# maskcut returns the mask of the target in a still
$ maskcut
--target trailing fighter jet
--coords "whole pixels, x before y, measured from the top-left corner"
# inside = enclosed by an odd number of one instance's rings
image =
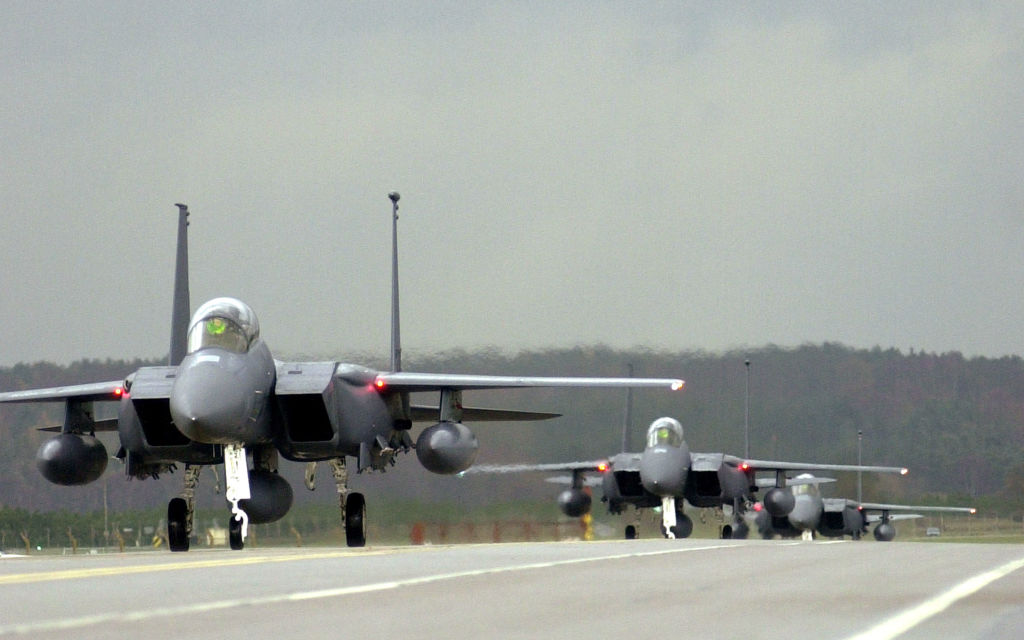
[[[683,500],[698,508],[731,507],[733,520],[722,529],[723,537],[746,538],[749,528],[742,516],[755,500],[759,485],[754,475],[759,471],[775,473],[775,479],[761,501],[766,511],[782,518],[794,508],[794,495],[786,490],[786,471],[799,470],[860,471],[906,474],[907,468],[898,467],[843,465],[745,459],[722,453],[698,453],[690,451],[684,439],[682,425],[672,417],[661,417],[648,427],[644,452],[622,452],[606,460],[555,464],[479,465],[468,469],[465,473],[503,473],[529,471],[554,472],[571,472],[571,486],[558,496],[559,508],[568,516],[577,517],[589,512],[592,500],[584,488],[587,473],[602,473],[603,501],[607,502],[610,513],[621,514],[628,504],[638,509],[662,507],[662,533],[668,538],[687,537],[692,533],[693,521],[684,513]],[[626,538],[635,538],[636,526],[628,525],[625,531]]]
[[[523,387],[658,387],[681,389],[683,380],[662,378],[526,377],[402,372],[398,311],[397,232],[399,194],[390,193],[393,209],[391,366],[387,372],[341,362],[284,362],[275,360],[262,338],[256,312],[239,299],[223,297],[207,301],[189,318],[187,239],[188,209],[183,203],[178,206],[178,238],[169,365],[142,367],[122,380],[0,393],[0,402],[63,402],[66,414],[59,434],[41,445],[36,463],[45,478],[60,485],[82,485],[98,479],[107,466],[106,447],[94,436],[97,431],[118,431],[120,448],[117,454],[129,478],[154,478],[184,463],[184,488],[168,505],[168,540],[171,551],[187,551],[192,529],[195,489],[202,466],[225,464],[225,496],[231,506],[229,537],[232,549],[242,549],[249,523],[271,522],[283,517],[291,505],[292,489],[278,473],[278,458],[307,463],[306,484],[312,490],[316,462],[329,461],[336,481],[348,546],[365,545],[365,500],[361,493],[349,492],[347,458],[354,458],[357,471],[382,470],[395,462],[396,453],[414,448],[422,465],[434,473],[453,474],[468,468],[474,461],[479,443],[464,421],[546,420],[558,414],[463,407],[462,391]],[[95,402],[118,402],[117,419],[96,420],[93,408]],[[437,406],[410,405],[410,392],[439,391]],[[435,423],[421,431],[414,446],[409,431],[416,422]]]
[[[757,514],[755,522],[761,536],[767,539],[777,534],[783,537],[800,537],[811,540],[816,533],[828,537],[842,537],[847,535],[856,541],[868,531],[868,525],[877,521],[872,533],[877,541],[892,541],[897,533],[891,521],[910,518],[923,517],[918,514],[893,514],[892,511],[919,511],[976,513],[976,509],[965,507],[916,506],[861,502],[840,498],[822,498],[817,486],[832,479],[803,475],[797,477],[798,483],[789,488],[795,500],[794,509],[786,516],[774,516],[766,511]],[[868,514],[877,511],[878,515]]]

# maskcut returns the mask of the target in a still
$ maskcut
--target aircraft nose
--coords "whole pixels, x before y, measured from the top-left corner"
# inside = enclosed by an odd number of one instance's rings
[[[170,412],[175,425],[185,436],[197,442],[210,443],[231,443],[245,440],[243,432],[247,418],[248,393],[219,361],[208,360],[182,364],[171,391]]]
[[[677,496],[682,494],[686,480],[687,468],[672,449],[650,448],[643,453],[640,464],[640,476],[643,487],[651,493],[661,496]]]
[[[814,508],[814,504],[810,504],[805,501],[798,501],[793,510],[788,516],[789,521],[791,525],[798,529],[803,530],[814,529],[817,525],[817,512]]]

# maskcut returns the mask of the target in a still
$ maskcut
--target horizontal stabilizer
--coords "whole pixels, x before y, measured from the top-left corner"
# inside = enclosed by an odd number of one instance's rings
[[[111,432],[118,431],[118,420],[116,418],[112,419],[98,420],[93,423],[93,430],[97,432]],[[56,424],[55,426],[43,427],[38,428],[39,431],[61,433],[64,427]]]
[[[545,478],[545,482],[563,485],[574,485],[574,480],[573,476],[565,475],[558,475]],[[596,487],[601,486],[603,482],[603,478],[598,475],[587,475],[583,477],[582,485],[588,487]]]
[[[895,514],[889,516],[888,520],[892,521],[916,519],[923,518],[924,516],[920,514]],[[879,514],[871,514],[866,516],[866,522],[870,524],[882,521],[882,516]]]
[[[562,415],[557,413],[481,408],[464,407],[461,411],[463,421],[475,422],[494,421],[531,421],[552,419]],[[439,418],[439,408],[427,406],[410,406],[410,417],[413,422],[437,422]]]
[[[797,477],[793,478],[787,478],[785,486],[817,485],[836,482],[835,478],[813,477]],[[762,488],[769,488],[777,486],[774,478],[757,478],[756,485]]]

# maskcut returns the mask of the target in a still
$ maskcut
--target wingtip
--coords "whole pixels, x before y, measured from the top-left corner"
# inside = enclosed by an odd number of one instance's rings
[[[671,390],[680,390],[684,388],[685,382],[680,379],[675,379],[671,384]]]

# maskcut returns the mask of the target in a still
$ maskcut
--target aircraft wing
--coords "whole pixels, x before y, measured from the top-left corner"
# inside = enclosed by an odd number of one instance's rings
[[[863,511],[922,511],[945,512],[959,512],[972,514],[976,514],[976,509],[968,507],[921,506],[872,503],[863,502],[858,504]]]
[[[608,468],[608,460],[595,460],[587,461],[560,463],[532,464],[512,464],[474,465],[465,470],[462,474],[483,473],[508,473],[531,472],[557,472],[584,471],[601,472]]]
[[[780,471],[793,470],[816,471],[857,471],[883,473],[896,473],[904,476],[908,471],[906,467],[872,466],[810,463],[746,459],[733,456],[725,456],[726,461],[739,466],[744,465],[755,471]]]
[[[114,381],[7,392],[0,393],[0,403],[37,402],[75,402],[116,401],[120,399],[124,390],[124,380]],[[89,418],[89,430],[94,431],[118,431],[118,419],[94,420]],[[60,425],[40,427],[39,430],[50,432],[61,432],[64,428]]]
[[[383,372],[376,375],[374,383],[379,387],[392,390],[413,392],[422,391],[488,389],[545,387],[611,387],[615,388],[640,387],[667,388],[678,391],[685,385],[682,379],[664,378],[596,377],[546,377],[424,373],[402,372]]]
[[[124,381],[123,380],[74,385],[18,391],[0,393],[0,403],[39,402],[77,400],[82,402],[97,401],[116,401],[120,399],[123,392]]]

